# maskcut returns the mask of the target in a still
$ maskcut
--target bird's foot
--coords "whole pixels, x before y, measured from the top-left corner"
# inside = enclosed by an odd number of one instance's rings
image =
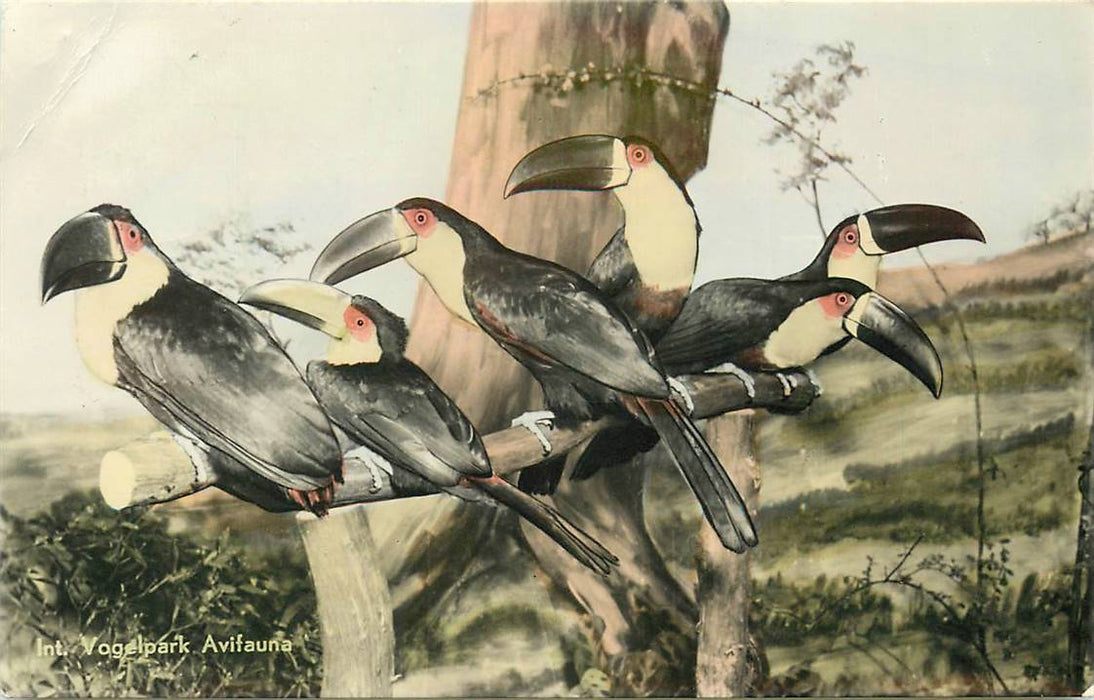
[[[331,482],[320,488],[308,491],[303,491],[296,489],[287,489],[288,496],[303,509],[308,511],[319,517],[327,515],[329,507],[333,499],[334,484],[333,477]]]
[[[383,473],[390,475],[394,472],[391,464],[382,456],[364,447],[360,447],[347,453],[346,458],[361,462],[368,469],[372,483],[369,488],[369,492],[374,494],[382,490],[384,484]]]
[[[711,369],[710,372],[720,374],[729,374],[739,379],[742,383],[750,400],[754,400],[756,396],[756,389],[754,380],[751,375],[740,367],[731,362],[726,362]]]
[[[790,397],[797,385],[797,381],[793,375],[780,372],[776,372],[775,375],[779,380],[782,385],[783,395],[784,398]]]
[[[814,396],[817,397],[823,395],[823,388],[818,378],[812,369],[806,368],[804,371],[806,375],[809,379],[813,386],[815,391]]]
[[[533,434],[539,442],[545,456],[550,454],[553,449],[549,439],[541,426],[549,430],[553,428],[556,417],[552,411],[543,410],[526,412],[511,421],[511,427],[523,427]]]
[[[678,379],[674,377],[667,377],[667,381],[673,392],[678,395],[685,405],[689,415],[694,414],[694,402],[690,393],[682,382]]]

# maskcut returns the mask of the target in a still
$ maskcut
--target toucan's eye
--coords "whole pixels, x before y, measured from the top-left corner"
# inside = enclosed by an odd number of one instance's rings
[[[843,233],[843,240],[846,244],[851,245],[857,244],[858,240],[858,233],[854,226],[849,228],[845,229]]]
[[[358,327],[362,327],[366,324],[364,324],[364,320],[359,318],[358,320],[357,318],[356,324]]]
[[[838,306],[842,307],[846,307],[850,302],[850,296],[845,293],[839,293],[836,297],[836,302]]]
[[[631,145],[627,147],[627,154],[628,160],[632,166],[639,167],[647,165],[652,159],[652,154],[646,146],[640,145]]]
[[[405,219],[418,235],[422,237],[429,237],[436,222],[436,217],[429,209],[423,208],[416,208],[403,211]]]

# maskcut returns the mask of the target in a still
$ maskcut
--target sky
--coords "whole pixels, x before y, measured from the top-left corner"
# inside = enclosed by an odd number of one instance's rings
[[[96,383],[84,369],[74,345],[72,294],[39,305],[38,268],[42,249],[55,228],[72,216],[106,200],[130,207],[164,250],[233,220],[260,227],[286,222],[315,235],[317,247],[352,220],[413,194],[443,198],[460,91],[471,6],[462,3],[186,4],[39,4],[6,2],[0,22],[0,412],[77,411],[94,414],[141,409],[123,393]],[[980,223],[990,243],[948,242],[925,250],[932,261],[970,261],[1020,246],[1025,228],[1067,193],[1094,186],[1094,12],[1085,5],[730,4],[731,27],[725,51],[721,82],[743,96],[769,97],[773,72],[787,69],[821,43],[855,41],[857,61],[868,66],[824,139],[853,158],[855,171],[887,202],[927,201],[962,209]],[[751,110],[721,99],[715,109],[708,166],[688,184],[704,226],[699,280],[738,275],[771,276],[795,270],[810,260],[821,240],[812,212],[796,193],[780,192],[776,169],[792,167],[792,150],[761,143],[771,125]],[[402,314],[410,313],[416,279],[405,264],[382,267],[357,286]],[[849,178],[834,172],[819,189],[826,225],[874,204]],[[906,253],[886,264],[914,264]],[[306,275],[306,262],[286,276]]]

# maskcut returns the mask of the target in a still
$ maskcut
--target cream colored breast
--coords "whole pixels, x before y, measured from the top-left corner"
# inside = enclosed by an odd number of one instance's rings
[[[881,256],[871,256],[864,253],[861,249],[857,249],[855,253],[845,258],[830,257],[828,267],[828,276],[854,279],[864,284],[872,289],[876,286]]]
[[[117,384],[118,374],[114,356],[114,334],[117,323],[131,312],[134,307],[152,297],[168,280],[169,272],[165,263],[152,252],[147,250],[129,256],[124,274],[117,280],[104,284],[80,289],[75,292],[76,332],[77,347],[86,366],[99,379],[111,385]]]
[[[643,282],[664,291],[690,287],[694,278],[698,241],[695,213],[681,191],[661,167],[654,162],[644,170],[633,174],[628,184],[614,190],[624,210],[627,242]]]
[[[775,366],[785,368],[802,366],[812,361],[826,348],[844,337],[841,317],[832,318],[825,313],[818,301],[810,301],[792,312],[787,318],[769,338],[763,348],[764,356]]]
[[[382,351],[375,333],[368,342],[362,342],[353,338],[348,334],[339,339],[332,339],[328,347],[327,362],[332,365],[352,365],[366,363],[374,363],[380,360]]]
[[[438,222],[431,236],[419,240],[416,250],[406,256],[407,262],[426,280],[448,310],[472,325],[476,325],[467,306],[463,289],[464,278],[463,271],[466,257],[461,240],[456,232],[446,225]]]

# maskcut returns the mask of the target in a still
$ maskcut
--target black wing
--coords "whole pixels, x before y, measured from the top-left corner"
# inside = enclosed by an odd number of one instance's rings
[[[411,363],[360,365],[330,365],[324,362],[311,362],[308,367],[308,379],[331,419],[353,439],[371,448],[390,460],[437,485],[455,485],[462,476],[490,476],[492,470],[480,436],[472,424],[449,397],[423,372]]]
[[[687,300],[680,314],[657,345],[657,356],[669,374],[679,374],[701,372],[733,359],[738,353],[761,344],[810,294],[813,285],[806,283],[787,283],[747,278],[734,278],[708,282],[694,291]]]
[[[586,277],[599,289],[610,298],[618,295],[637,280],[638,272],[630,249],[625,237],[625,230],[622,226],[600,252],[589,267]]]
[[[647,339],[591,282],[563,267],[537,258],[507,250],[469,260],[465,268],[465,293],[470,311],[480,325],[496,340],[544,361],[564,366],[609,387],[630,394],[662,398],[668,393],[663,375],[652,359],[652,350]]]
[[[260,475],[284,487],[310,491],[327,484],[340,467],[341,455],[331,426],[296,367],[257,320],[236,304],[176,272],[169,281],[152,299],[138,306],[115,327],[114,344],[120,385],[131,392],[157,416],[171,418],[204,443],[226,453]]]

